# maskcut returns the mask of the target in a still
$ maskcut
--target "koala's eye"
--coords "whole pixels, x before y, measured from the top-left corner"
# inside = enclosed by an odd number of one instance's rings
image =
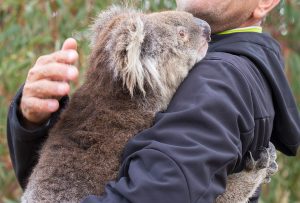
[[[179,26],[177,29],[178,34],[182,39],[186,39],[188,34],[187,35],[187,31],[185,27]]]
[[[185,31],[184,30],[180,30],[179,33],[180,36],[183,37],[185,36]]]

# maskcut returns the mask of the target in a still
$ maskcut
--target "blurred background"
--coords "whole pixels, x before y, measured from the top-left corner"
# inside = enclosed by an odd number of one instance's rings
[[[114,0],[88,0],[84,1],[78,0],[50,0],[46,1],[36,0],[0,0],[0,111],[0,203],[13,203],[17,202],[21,194],[21,190],[15,178],[8,152],[6,138],[6,120],[7,110],[10,103],[19,86],[24,82],[29,69],[40,55],[47,54],[60,49],[63,41],[70,36],[78,40],[79,48],[80,61],[78,66],[83,77],[87,63],[86,60],[89,53],[88,41],[87,37],[88,30],[88,26],[92,21],[93,17],[100,11],[113,3],[117,4],[125,2]],[[286,0],[281,2],[280,6],[267,18],[264,27],[264,31],[270,33],[280,42],[286,62],[286,73],[298,104],[300,108],[300,0]],[[300,154],[293,158],[279,155],[279,173],[272,180],[271,184],[264,186],[261,203],[300,203]],[[126,0],[126,2],[145,11],[154,11],[172,9],[176,8],[175,0]]]

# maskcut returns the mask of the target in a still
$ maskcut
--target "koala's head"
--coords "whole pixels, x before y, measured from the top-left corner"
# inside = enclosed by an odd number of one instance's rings
[[[192,67],[205,56],[210,38],[210,27],[205,21],[195,18],[187,12],[171,11],[148,14],[144,14],[135,10],[113,7],[98,16],[92,28],[93,35],[91,41],[92,52],[91,59],[91,65],[95,68],[103,68],[98,62],[105,59],[114,80],[122,81],[123,85],[133,97],[136,92],[142,93],[145,97],[148,91],[152,91],[163,96],[167,96],[173,93]],[[99,60],[96,56],[104,52],[106,53],[106,57]]]

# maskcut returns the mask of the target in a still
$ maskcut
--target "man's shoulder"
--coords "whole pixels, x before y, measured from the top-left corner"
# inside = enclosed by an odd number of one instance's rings
[[[246,65],[248,66],[251,62],[244,57],[230,53],[224,52],[208,52],[206,56],[200,63],[199,65],[202,63],[207,63],[212,64],[217,67],[218,67],[223,64],[227,64],[230,66],[234,68],[238,68],[242,66],[242,65]]]
[[[212,99],[212,91],[215,96],[219,95],[230,94],[246,94],[251,95],[251,84],[249,80],[249,75],[246,70],[243,73],[243,69],[250,69],[245,66],[249,66],[248,62],[244,59],[238,56],[230,54],[217,52],[208,53],[206,57],[201,61],[194,66],[181,86],[177,92],[184,92],[184,93],[185,97],[189,97],[185,94],[191,94],[197,97],[197,95],[209,95]],[[185,89],[185,91],[181,91],[181,89]]]
[[[193,70],[194,71],[191,71],[190,75],[196,74],[200,76],[207,75],[211,75],[214,79],[218,79],[226,80],[225,75],[231,75],[229,76],[236,78],[243,78],[247,80],[248,75],[252,73],[248,71],[253,68],[255,65],[254,66],[253,62],[245,57],[228,53],[224,52],[209,52],[203,60],[196,64]]]

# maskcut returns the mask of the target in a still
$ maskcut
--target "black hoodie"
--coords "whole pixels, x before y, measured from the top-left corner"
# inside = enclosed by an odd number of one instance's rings
[[[119,175],[118,180],[110,182],[106,187],[106,195],[101,197],[89,196],[82,202],[130,203],[169,203],[210,203],[225,190],[227,174],[242,170],[245,156],[250,150],[256,157],[263,146],[267,146],[270,139],[274,142],[277,148],[287,155],[295,155],[300,141],[300,121],[295,103],[283,71],[283,63],[278,45],[269,35],[256,33],[238,33],[220,36],[214,36],[207,57],[193,68],[186,80],[182,83],[172,100],[167,110],[157,114],[153,127],[143,131],[130,140],[124,150],[121,169]],[[29,132],[20,125],[17,113],[17,107],[20,97],[19,93],[11,106],[8,119],[8,139],[11,155],[18,178],[24,187],[32,166],[36,163],[36,154],[42,139],[46,134],[48,126]]]

